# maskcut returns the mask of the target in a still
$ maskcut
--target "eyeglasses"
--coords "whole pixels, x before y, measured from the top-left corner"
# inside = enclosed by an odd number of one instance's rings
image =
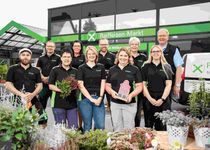
[[[151,51],[151,53],[160,53],[162,51]]]

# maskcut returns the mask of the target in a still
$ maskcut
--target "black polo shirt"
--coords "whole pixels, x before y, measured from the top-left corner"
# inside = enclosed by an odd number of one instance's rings
[[[76,57],[73,56],[71,64],[72,66],[73,67],[78,69],[78,68],[81,64],[85,63],[85,57],[82,53],[80,56]]]
[[[147,59],[147,56],[145,54],[141,53],[138,53],[140,54],[136,57],[133,57],[134,65],[138,67],[139,69],[140,71],[143,64]]]
[[[71,68],[67,70],[65,69],[61,66],[55,66],[50,73],[49,78],[49,84],[51,84],[55,85],[57,81],[61,81],[69,76],[75,77],[76,79],[77,69],[70,67]],[[56,94],[53,100],[54,100],[54,108],[61,108],[70,109],[75,108],[77,107],[76,96],[76,90],[73,90],[70,95],[65,98],[64,99],[60,97],[60,92],[56,92]]]
[[[115,55],[113,53],[109,52],[107,52],[104,57],[103,55],[99,53],[98,63],[99,63],[103,64],[106,70],[109,70],[114,64],[115,59]]]
[[[23,89],[23,84],[26,92],[30,92],[30,93],[34,92],[37,83],[41,83],[42,82],[41,79],[40,70],[36,68],[31,66],[25,70],[20,64],[16,64],[16,65],[11,66],[8,71],[6,79],[8,82],[12,82],[15,88],[20,91]]]
[[[118,92],[120,87],[120,84],[124,82],[124,80],[128,80],[129,82],[130,87],[131,85],[130,93],[134,90],[134,86],[136,83],[140,83],[142,82],[142,78],[141,74],[139,70],[136,66],[128,64],[127,66],[126,66],[121,70],[119,66],[118,65],[114,65],[114,66],[110,68],[107,79],[107,83],[110,83],[114,91]],[[127,103],[121,100],[111,98],[111,101],[116,103],[123,104],[127,104]],[[135,98],[133,98],[131,102],[132,103],[134,103],[135,102]]]
[[[166,85],[165,82],[167,80],[172,80],[172,74],[169,74],[168,79],[167,78],[167,77],[162,67],[162,65],[161,63],[158,65],[157,66],[153,63],[149,63],[145,64],[142,68],[142,71],[143,81],[146,81],[147,83],[147,87],[149,91],[149,92],[154,93],[163,93]]]
[[[46,77],[48,77],[52,68],[60,64],[61,60],[60,61],[60,56],[54,53],[55,54],[53,54],[49,57],[47,54],[40,56],[37,63],[37,67],[40,67],[41,69],[41,73]]]
[[[89,67],[86,63],[79,66],[78,70],[77,79],[83,81],[84,83],[84,85],[87,90],[91,95],[95,95],[100,96],[100,90],[101,84],[101,80],[106,79],[105,70],[104,65],[99,63],[97,63],[93,68]],[[83,97],[84,99],[84,96]]]

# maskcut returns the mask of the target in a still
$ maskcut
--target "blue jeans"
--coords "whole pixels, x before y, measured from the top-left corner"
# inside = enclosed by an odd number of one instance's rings
[[[88,99],[86,98],[81,101],[78,101],[78,107],[80,112],[82,116],[82,119],[84,123],[84,132],[89,131],[92,127],[92,117],[94,120],[96,130],[97,129],[105,129],[105,108],[103,100],[99,106],[97,106]],[[94,98],[97,98],[97,96],[94,96]]]
[[[77,112],[77,108],[69,109],[57,108],[53,108],[54,119],[55,119],[56,124],[66,123],[66,119],[68,123],[68,127],[71,128],[78,128],[78,123]]]

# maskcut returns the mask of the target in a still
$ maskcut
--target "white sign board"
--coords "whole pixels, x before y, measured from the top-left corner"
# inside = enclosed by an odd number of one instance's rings
[[[191,53],[193,54],[188,54],[187,56],[185,72],[185,77],[188,78],[186,77],[195,78],[199,78],[210,79],[210,53]]]
[[[197,80],[186,80],[188,79],[184,80],[184,86],[185,84],[184,89],[184,91],[190,93],[192,93],[194,91],[198,91],[200,87],[200,86],[203,81]],[[204,81],[205,85],[205,88],[208,93],[210,93],[210,81]]]

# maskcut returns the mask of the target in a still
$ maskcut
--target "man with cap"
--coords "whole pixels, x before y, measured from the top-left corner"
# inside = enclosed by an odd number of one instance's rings
[[[31,66],[32,51],[31,50],[27,48],[24,48],[19,51],[19,56],[20,62],[21,63],[10,66],[10,67],[7,74],[6,81],[5,85],[6,89],[13,93],[16,96],[14,97],[19,97],[25,100],[27,102],[19,101],[21,103],[30,103],[30,102],[39,110],[39,114],[41,114],[43,113],[43,109],[41,104],[38,100],[37,97],[38,93],[42,90],[42,85],[40,73],[39,69],[36,68]],[[41,124],[45,124],[47,119],[46,116],[39,122]]]

